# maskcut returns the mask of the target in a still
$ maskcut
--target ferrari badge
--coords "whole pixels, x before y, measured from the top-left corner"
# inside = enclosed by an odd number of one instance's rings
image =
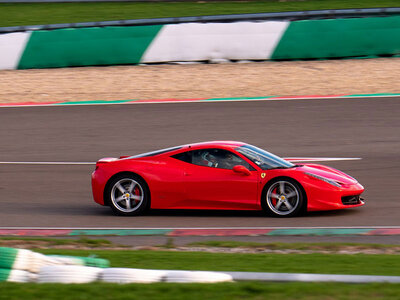
[[[266,174],[267,173],[261,173],[261,178],[265,178]]]

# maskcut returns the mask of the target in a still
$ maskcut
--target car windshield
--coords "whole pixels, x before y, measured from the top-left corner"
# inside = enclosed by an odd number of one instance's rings
[[[295,165],[277,156],[255,146],[246,144],[235,149],[236,151],[240,153],[246,157],[262,169],[265,170],[271,169],[286,168],[290,168],[295,166]]]

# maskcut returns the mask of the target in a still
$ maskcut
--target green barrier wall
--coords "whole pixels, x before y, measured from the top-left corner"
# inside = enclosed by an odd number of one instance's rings
[[[100,65],[135,64],[140,62],[141,57],[162,26],[139,26],[137,27],[115,27],[93,28],[71,29],[64,29],[48,31],[34,31],[31,36],[19,63],[18,69],[55,67],[77,66]]]
[[[379,18],[363,18],[296,21],[291,23],[281,39],[271,58],[276,60],[285,59],[306,59],[369,56],[394,55],[400,54],[400,17],[381,17]]]
[[[168,34],[168,28],[160,29],[170,26],[187,26],[187,24],[169,25],[124,27],[103,27],[74,29],[44,30],[25,34],[30,36],[26,45],[19,41],[22,54],[21,58],[12,55],[8,58],[2,60],[7,69],[15,65],[18,69],[102,65],[138,64],[149,47],[157,53],[162,53],[164,49],[162,45],[174,45],[171,51],[182,56],[181,61],[185,61],[185,53],[180,46],[188,41],[206,42],[213,39],[202,39],[202,35],[191,36],[190,31],[174,35]],[[281,60],[304,59],[319,59],[332,58],[389,56],[400,55],[400,16],[392,17],[339,19],[294,21],[284,30],[276,47],[265,54],[266,59]],[[15,40],[15,34],[0,35],[0,43],[7,45]],[[218,43],[199,47],[206,52],[219,47]],[[252,50],[245,54],[243,48],[238,48],[240,52],[234,54],[241,57],[251,56]],[[155,55],[150,62],[165,62],[163,55]],[[211,29],[216,24],[204,25],[206,34],[212,34]],[[229,58],[234,49],[228,48],[224,54]],[[14,56],[15,63],[10,65],[8,61]],[[201,57],[205,57],[209,54],[199,51]],[[164,43],[157,43],[160,39]],[[2,67],[0,55],[0,69]],[[274,30],[279,30],[272,26]]]

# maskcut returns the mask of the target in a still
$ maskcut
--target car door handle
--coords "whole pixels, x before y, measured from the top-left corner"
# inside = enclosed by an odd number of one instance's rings
[[[184,176],[191,176],[192,174],[193,173],[185,172],[184,171]]]

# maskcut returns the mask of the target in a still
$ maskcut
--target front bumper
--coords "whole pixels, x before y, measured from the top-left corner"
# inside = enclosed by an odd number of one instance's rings
[[[311,190],[310,192],[310,196],[307,192],[308,199],[307,210],[310,211],[333,210],[349,208],[363,206],[365,203],[364,199],[359,196],[364,192],[364,187],[358,183],[349,185],[338,188],[334,188],[336,187],[321,189],[322,188]]]

